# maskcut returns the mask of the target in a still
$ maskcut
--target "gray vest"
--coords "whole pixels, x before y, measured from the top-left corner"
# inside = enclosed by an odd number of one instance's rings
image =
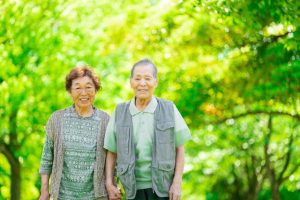
[[[158,102],[157,108],[154,113],[154,135],[152,159],[152,167],[151,171],[152,177],[152,187],[158,196],[163,197],[169,197],[168,192],[174,177],[175,161],[176,155],[175,138],[174,127],[175,123],[174,114],[174,110],[172,102],[164,100],[160,98],[156,98]],[[135,149],[133,135],[133,128],[132,117],[129,110],[130,103],[126,102],[118,105],[115,114],[117,145],[117,173],[124,188],[128,199],[132,199],[135,198],[136,192],[136,183],[134,171],[135,165]]]

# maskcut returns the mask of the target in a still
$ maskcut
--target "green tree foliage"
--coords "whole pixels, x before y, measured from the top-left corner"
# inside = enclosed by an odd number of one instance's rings
[[[223,50],[218,52],[217,59],[223,61],[223,67],[219,67],[219,70],[224,70],[220,78],[207,83],[203,93],[208,94],[207,101],[199,101],[200,107],[204,115],[202,119],[211,124],[207,126],[208,133],[199,134],[198,140],[204,139],[203,143],[210,147],[202,150],[208,154],[201,152],[198,156],[206,158],[216,154],[215,162],[207,166],[210,176],[215,177],[208,180],[213,185],[207,189],[212,198],[221,199],[256,199],[262,189],[272,188],[272,199],[280,199],[279,191],[281,187],[291,187],[291,182],[285,182],[294,178],[299,167],[299,161],[296,156],[299,139],[296,126],[299,122],[299,50],[297,43],[299,42],[299,4],[295,1],[231,1],[199,1],[197,5],[200,11],[213,15],[218,25],[222,23],[223,35],[213,35],[215,40],[222,38]],[[265,129],[256,130],[257,123]],[[196,84],[190,89],[192,90],[200,84]],[[269,122],[265,122],[267,117],[271,118]],[[223,122],[225,125],[215,125]],[[194,149],[198,144],[193,144]],[[215,22],[210,25],[215,26]]]
[[[300,110],[299,106],[300,64],[299,44],[300,36],[299,2],[295,0],[278,1],[259,0],[226,1],[222,0],[156,1],[64,1],[60,0],[42,1],[3,1],[0,5],[0,174],[0,199],[36,199],[39,194],[40,183],[38,170],[44,135],[43,127],[52,111],[71,105],[71,100],[64,88],[64,76],[75,65],[86,63],[94,67],[102,79],[103,88],[98,95],[95,105],[111,113],[116,104],[132,97],[128,81],[131,64],[144,57],[151,57],[159,68],[159,86],[155,94],[174,101],[192,130],[193,140],[186,145],[186,171],[183,182],[183,199],[266,199],[270,198],[277,199],[299,198],[300,177],[299,168],[299,130]]]

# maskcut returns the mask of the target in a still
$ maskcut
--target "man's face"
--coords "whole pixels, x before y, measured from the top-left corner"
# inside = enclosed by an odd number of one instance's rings
[[[157,79],[153,76],[154,71],[153,67],[150,65],[139,65],[134,68],[132,79],[131,77],[130,81],[131,87],[134,91],[135,95],[136,98],[140,100],[151,100],[152,96],[154,93],[155,89],[157,86]]]

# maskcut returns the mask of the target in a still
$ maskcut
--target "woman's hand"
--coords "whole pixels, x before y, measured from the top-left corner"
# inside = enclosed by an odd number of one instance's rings
[[[40,196],[39,200],[49,200],[50,199],[50,195],[48,190],[44,190],[46,191],[42,191]]]
[[[108,184],[107,186],[106,184],[107,193],[108,191],[109,200],[121,200],[121,195],[120,188],[119,188],[112,184]]]
[[[41,177],[41,194],[39,200],[48,200],[50,199],[49,188],[48,190],[49,186],[49,175],[47,174],[42,174]]]

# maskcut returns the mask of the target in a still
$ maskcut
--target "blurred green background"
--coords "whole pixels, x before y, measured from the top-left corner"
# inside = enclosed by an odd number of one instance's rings
[[[40,181],[38,171],[44,136],[44,126],[52,111],[70,106],[72,102],[64,88],[64,77],[74,65],[90,64],[101,77],[103,89],[99,92],[95,103],[97,107],[111,113],[117,103],[130,99],[132,95],[129,85],[129,75],[132,64],[142,58],[151,58],[158,67],[159,73],[159,86],[156,91],[156,95],[174,101],[191,129],[193,139],[186,144],[186,161],[182,199],[187,200],[209,200],[300,199],[300,125],[300,18],[299,0],[191,0],[187,1],[159,0],[144,1],[136,0],[121,1],[95,0],[18,0],[0,0],[0,199],[26,200],[37,199],[39,195]]]

